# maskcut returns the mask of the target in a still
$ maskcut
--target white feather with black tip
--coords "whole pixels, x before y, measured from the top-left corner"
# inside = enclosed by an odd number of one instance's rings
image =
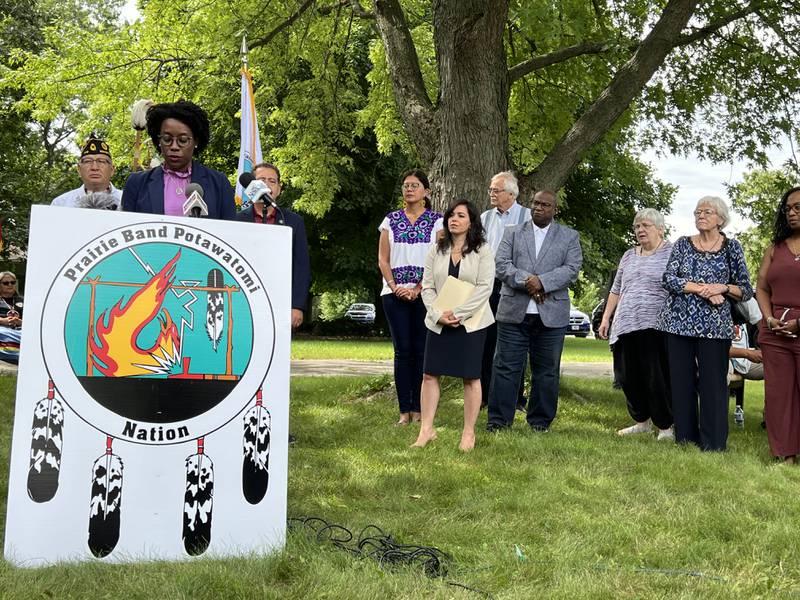
[[[32,437],[30,459],[27,484],[28,496],[35,502],[46,502],[52,499],[58,490],[62,452],[64,415],[64,410],[61,403],[55,396],[52,380],[48,386],[48,396],[37,402],[34,408],[32,427]]]
[[[121,519],[121,507],[123,476],[123,464],[119,456],[112,453],[111,448],[111,438],[108,438],[106,453],[96,459],[92,467],[92,481],[88,538],[88,545],[92,553],[98,557],[104,557],[111,553],[119,540]]]
[[[145,130],[147,125],[146,120],[147,111],[154,104],[152,100],[147,99],[143,99],[135,102],[132,107],[131,114],[131,123],[134,129],[140,131]]]
[[[184,499],[183,531],[182,535],[185,551],[191,555],[203,554],[210,544],[213,506],[213,494],[214,480],[213,463],[211,459],[203,453],[203,446],[199,443],[198,452],[186,458],[186,489]]]
[[[207,303],[206,330],[214,350],[216,351],[222,336],[224,325],[224,297],[222,292],[210,291],[207,294]],[[223,273],[218,269],[211,269],[208,274],[208,287],[219,288],[223,287]]]
[[[261,390],[259,390],[257,404],[246,412],[244,420],[242,484],[243,494],[246,500],[251,504],[257,504],[263,499],[267,492],[269,480],[269,459],[271,432],[271,416],[269,412],[261,403]]]

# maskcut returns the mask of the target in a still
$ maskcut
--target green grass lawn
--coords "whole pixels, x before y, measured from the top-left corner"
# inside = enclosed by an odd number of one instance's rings
[[[389,360],[393,358],[393,351],[390,339],[324,339],[300,338],[292,341],[292,359],[346,359],[362,361]],[[611,355],[607,341],[587,338],[583,339],[566,336],[562,362],[611,362]]]
[[[413,427],[394,427],[396,405],[388,378],[295,378],[292,382],[292,430],[299,442],[290,449],[288,503],[290,516],[314,515],[356,530],[375,524],[402,542],[435,546],[453,556],[446,578],[430,579],[413,568],[383,569],[373,560],[358,559],[298,534],[289,534],[285,550],[271,557],[115,566],[99,562],[22,571],[0,562],[0,598],[237,598],[458,598],[488,597],[447,584],[460,583],[500,598],[762,598],[795,597],[799,594],[800,469],[776,464],[770,459],[764,432],[759,427],[764,388],[748,382],[745,430],[732,430],[727,453],[705,455],[694,448],[656,442],[653,436],[616,437],[613,432],[628,421],[623,398],[607,381],[563,379],[559,416],[549,434],[533,434],[518,420],[513,431],[492,435],[479,431],[476,450],[466,456],[457,451],[461,422],[460,385],[446,384],[438,416],[439,438],[424,450],[408,448],[417,435]],[[6,498],[14,378],[0,377],[0,499]]]

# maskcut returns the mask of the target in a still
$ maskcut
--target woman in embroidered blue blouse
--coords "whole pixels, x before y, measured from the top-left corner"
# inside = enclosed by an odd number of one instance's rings
[[[703,450],[725,450],[728,431],[728,403],[727,384],[728,354],[734,332],[729,301],[748,300],[753,294],[741,244],[723,235],[722,230],[729,221],[729,211],[723,199],[707,196],[700,199],[694,212],[698,234],[681,238],[675,243],[663,277],[663,286],[669,292],[656,327],[668,333],[667,340],[676,442],[692,442]]]
[[[394,347],[394,374],[400,414],[398,425],[406,425],[421,418],[420,398],[423,375],[423,364],[427,331],[425,324],[426,309],[420,296],[424,263],[430,248],[436,241],[438,232],[442,229],[442,215],[430,209],[430,183],[425,173],[415,168],[402,176],[403,208],[387,214],[379,226],[378,266],[383,277],[382,302]]]

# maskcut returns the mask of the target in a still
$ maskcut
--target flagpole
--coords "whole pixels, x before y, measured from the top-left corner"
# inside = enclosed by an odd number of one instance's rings
[[[259,132],[257,120],[252,78],[248,66],[248,51],[245,31],[242,35],[241,54],[242,65],[241,70],[241,104],[240,115],[241,119],[240,128],[240,147],[239,164],[237,170],[237,182],[235,190],[235,199],[238,207],[242,205],[244,190],[238,181],[238,177],[245,173],[251,172],[254,165],[262,162],[262,156]]]

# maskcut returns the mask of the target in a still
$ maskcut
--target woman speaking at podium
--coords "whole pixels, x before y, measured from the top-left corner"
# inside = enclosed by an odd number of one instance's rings
[[[439,376],[445,375],[463,378],[464,384],[464,424],[459,448],[463,451],[471,451],[475,442],[475,426],[481,405],[481,362],[487,327],[495,321],[488,302],[492,291],[495,274],[495,264],[492,250],[485,242],[484,232],[478,213],[468,200],[456,200],[445,213],[443,233],[426,258],[423,274],[421,295],[427,311],[425,322],[428,329],[424,360],[421,399],[422,418],[419,436],[413,446],[422,447],[437,437],[433,424],[440,394]]]
[[[236,213],[233,188],[224,174],[202,165],[193,158],[205,149],[210,139],[209,121],[204,110],[192,102],[181,100],[176,102],[157,104],[148,109],[146,118],[147,130],[155,148],[162,155],[163,161],[161,166],[146,171],[130,174],[123,191],[122,203],[123,211],[184,216],[184,204],[187,199],[186,188],[191,183],[198,184],[202,189],[203,201],[207,208],[207,218],[232,220]]]

